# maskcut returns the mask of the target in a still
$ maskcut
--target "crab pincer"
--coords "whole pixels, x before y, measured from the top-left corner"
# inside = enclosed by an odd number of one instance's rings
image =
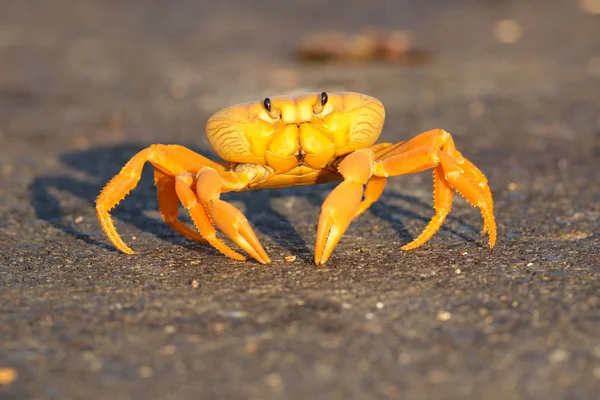
[[[214,222],[222,232],[237,244],[245,251],[262,264],[267,264],[271,262],[268,256],[259,241],[244,215],[235,206],[220,199],[222,184],[221,176],[213,169],[209,167],[205,167],[199,171],[197,176],[196,191],[199,200],[206,209]]]
[[[372,176],[374,161],[374,152],[370,149],[361,149],[347,156],[339,165],[338,172],[344,177],[344,181],[337,186],[328,196],[323,204],[317,232],[315,259],[316,265],[323,265],[329,258],[333,250],[357,214],[363,195],[363,187]]]

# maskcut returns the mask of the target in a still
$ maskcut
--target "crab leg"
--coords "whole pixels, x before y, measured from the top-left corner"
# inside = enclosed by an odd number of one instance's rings
[[[175,231],[191,240],[201,242],[205,241],[201,235],[192,229],[183,222],[178,219],[179,205],[179,199],[176,190],[176,178],[166,174],[156,167],[154,173],[154,178],[157,189],[158,208],[164,221]]]
[[[196,193],[200,202],[204,206],[215,223],[223,232],[226,235],[260,263],[267,264],[271,262],[269,258],[244,215],[235,207],[229,203],[219,199],[223,186],[223,180],[217,171],[209,167],[204,167],[197,174]]]
[[[364,193],[364,200],[360,204],[358,209],[354,217],[357,217],[364,213],[367,209],[381,197],[385,188],[387,181],[387,177],[380,177],[374,176],[369,179],[366,185]]]
[[[493,204],[492,195],[485,175],[473,164],[468,159],[464,158],[460,152],[456,150],[454,142],[451,135],[442,129],[433,129],[420,134],[409,140],[385,147],[375,153],[378,159],[388,158],[394,155],[402,153],[421,146],[432,146],[440,149],[454,158],[461,167],[477,184],[481,188],[493,215]],[[489,232],[487,221],[484,221],[484,227],[482,233]]]
[[[327,261],[335,247],[359,210],[363,193],[363,187],[371,177],[374,163],[374,152],[370,149],[362,149],[348,155],[340,164],[338,170],[345,179],[328,196],[323,204],[318,226],[315,253],[315,263],[320,266]],[[378,189],[384,185],[385,181],[377,180]]]
[[[452,188],[444,177],[444,172],[441,166],[436,166],[433,173],[434,183],[434,206],[436,213],[425,229],[419,236],[409,243],[400,248],[403,250],[410,250],[420,246],[430,239],[439,229],[445,220],[452,207],[452,198],[453,192]]]
[[[340,163],[339,172],[344,178],[343,182],[329,195],[323,205],[318,229],[315,256],[315,264],[324,264],[354,217],[358,216],[379,198],[385,186],[387,177],[413,173],[433,168],[434,188],[434,205],[436,213],[423,232],[414,240],[401,249],[408,250],[420,246],[432,237],[440,228],[452,207],[452,194],[454,189],[464,196],[469,203],[480,208],[484,221],[484,230],[489,232],[489,243],[490,249],[494,247],[496,239],[496,227],[493,211],[493,202],[491,192],[483,173],[456,150],[452,136],[442,129],[427,131],[409,141],[376,149],[378,160],[374,161],[375,154],[372,149],[359,150],[349,155]],[[368,185],[365,191],[365,200],[361,201],[364,183]]]
[[[205,209],[198,199],[192,188],[194,183],[194,179],[192,174],[188,172],[182,172],[177,175],[175,179],[175,186],[177,195],[186,209],[188,210],[195,225],[205,239],[214,247],[225,255],[236,260],[243,261],[247,259],[242,255],[233,250],[222,241],[216,237],[216,231]]]
[[[99,221],[103,230],[112,243],[121,251],[128,254],[134,254],[134,251],[125,244],[116,230],[116,228],[110,216],[109,211],[117,205],[132,190],[137,186],[141,175],[144,164],[147,160],[150,152],[148,148],[139,152],[127,162],[118,175],[113,178],[103,189],[96,201],[96,210]]]
[[[366,210],[380,198],[383,193],[388,179],[384,177],[372,176],[370,180],[367,183],[364,195],[365,199],[361,203],[355,217],[362,215]],[[399,142],[395,144],[387,143],[380,143],[370,147],[375,154],[375,159],[378,159],[402,145],[404,142]]]
[[[483,191],[487,201],[490,206],[492,214],[493,212],[493,201],[491,191],[489,187],[488,182],[484,174],[473,164],[467,159],[463,157],[459,151],[456,151],[456,155],[455,158],[457,162],[461,167],[464,170],[470,174],[475,181],[476,181]],[[486,220],[484,226],[482,233],[485,233],[490,231]]]
[[[149,162],[157,169],[166,175],[175,177],[179,172],[188,171],[196,171],[205,166],[209,166],[217,170],[224,170],[225,167],[186,148],[178,145],[152,145],[140,151],[129,160],[117,175],[108,182],[101,192],[96,201],[96,210],[99,221],[103,230],[112,243],[121,251],[128,254],[134,254],[134,251],[125,244],[118,233],[109,212],[137,186],[145,163]],[[172,212],[172,204],[166,207]]]
[[[442,130],[432,130],[417,136],[384,156],[375,164],[376,176],[394,176],[418,172],[425,169],[441,167],[443,171],[434,173],[436,214],[423,233],[412,242],[406,245],[403,249],[411,249],[417,247],[426,241],[439,229],[451,207],[451,195],[445,185],[449,185],[466,198],[471,204],[480,208],[484,221],[484,230],[489,231],[489,247],[493,249],[496,239],[496,226],[493,214],[493,202],[487,181],[481,172],[469,161],[464,158],[455,148],[451,135]]]

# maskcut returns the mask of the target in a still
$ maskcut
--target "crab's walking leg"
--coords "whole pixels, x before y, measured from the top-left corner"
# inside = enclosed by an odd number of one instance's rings
[[[348,155],[340,164],[338,170],[345,179],[328,196],[323,204],[318,226],[315,253],[315,263],[320,266],[328,260],[333,250],[357,213],[361,204],[363,193],[363,187],[372,176],[375,153],[370,149],[362,149]],[[378,186],[383,181],[378,181]]]
[[[424,231],[416,238],[411,242],[400,248],[403,250],[409,250],[418,247],[430,239],[439,229],[442,225],[452,207],[452,201],[453,191],[451,187],[444,177],[444,173],[441,166],[437,166],[434,170],[433,174],[434,182],[434,207],[436,211],[435,215],[428,224]]]
[[[456,151],[456,155],[455,158],[462,169],[466,171],[473,176],[478,185],[483,191],[487,201],[490,205],[492,214],[493,212],[493,201],[491,191],[489,187],[487,179],[483,173],[473,164],[467,159],[463,157],[459,151]],[[482,233],[490,232],[489,231],[487,223],[484,223],[484,227]]]
[[[154,178],[157,189],[158,208],[164,221],[175,231],[189,239],[200,242],[206,241],[201,235],[192,229],[182,221],[178,219],[179,209],[179,199],[176,192],[176,179],[157,168],[154,169]]]
[[[364,200],[360,204],[358,209],[355,215],[357,217],[364,213],[368,208],[380,198],[385,188],[387,182],[387,178],[374,176],[369,179],[366,185],[364,193]]]
[[[225,255],[233,259],[243,261],[247,259],[243,256],[230,248],[226,244],[216,237],[216,231],[203,206],[198,200],[197,196],[192,189],[194,183],[194,179],[192,174],[188,172],[183,172],[176,175],[175,182],[176,193],[184,206],[189,212],[192,219],[195,225],[202,235],[210,244]]]
[[[267,264],[271,262],[269,258],[244,215],[235,207],[229,203],[220,199],[223,186],[223,180],[217,171],[209,167],[204,167],[197,174],[196,193],[199,200],[206,209],[214,222],[226,235],[260,263]]]
[[[112,243],[121,251],[128,254],[135,254],[123,241],[117,232],[109,213],[138,183],[145,163],[149,162],[166,175],[175,177],[179,172],[188,171],[196,171],[205,166],[209,166],[217,170],[225,170],[224,166],[186,148],[178,145],[164,145],[156,144],[140,151],[129,160],[117,175],[108,182],[101,192],[96,201],[96,210],[99,221],[103,230]]]
[[[118,175],[113,178],[103,189],[97,199],[96,204],[97,215],[102,228],[105,233],[114,245],[123,252],[129,254],[134,254],[134,251],[125,244],[116,230],[116,228],[110,216],[109,211],[113,208],[138,184],[144,164],[147,161],[150,151],[149,147],[139,152],[127,162]]]
[[[367,183],[364,194],[364,199],[361,203],[355,217],[362,215],[365,211],[381,197],[387,183],[387,178],[383,177],[373,176]],[[394,144],[390,143],[381,143],[371,146],[370,148],[375,154],[375,160],[380,158],[404,144],[406,142],[399,142]]]
[[[380,176],[394,176],[418,172],[427,169],[441,167],[443,173],[435,173],[436,215],[422,234],[416,239],[403,248],[410,249],[420,246],[439,229],[451,207],[451,194],[443,185],[447,185],[455,189],[467,199],[471,204],[480,208],[484,221],[484,227],[489,233],[489,245],[492,249],[496,240],[496,227],[493,212],[493,203],[491,194],[485,178],[479,170],[456,150],[451,135],[440,129],[426,132],[417,136],[384,156],[375,165],[375,175]]]
[[[474,206],[479,207],[484,220],[484,229],[489,233],[489,246],[490,250],[494,247],[496,240],[496,225],[493,210],[493,203],[491,200],[491,192],[488,196],[489,189],[487,185],[483,186],[484,182],[479,181],[476,176],[467,169],[462,169],[456,160],[444,153],[440,151],[440,160],[447,180],[451,186],[464,196],[467,201]]]

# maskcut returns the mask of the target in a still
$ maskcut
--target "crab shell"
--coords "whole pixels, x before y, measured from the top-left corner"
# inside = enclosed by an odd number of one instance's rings
[[[213,115],[206,124],[207,137],[211,146],[220,158],[233,163],[247,163],[268,165],[278,172],[288,171],[301,162],[312,168],[323,168],[335,158],[372,145],[378,138],[383,127],[385,116],[384,106],[379,100],[367,95],[355,93],[339,93],[329,94],[327,102],[322,106],[320,99],[321,93],[307,93],[291,97],[270,97],[271,109],[270,113],[265,107],[264,101],[239,104],[225,109]]]

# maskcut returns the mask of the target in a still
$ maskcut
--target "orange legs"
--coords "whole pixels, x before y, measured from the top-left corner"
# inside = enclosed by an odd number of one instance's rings
[[[482,172],[456,150],[453,139],[450,134],[441,129],[435,129],[423,133],[406,142],[401,146],[383,156],[375,165],[376,172],[384,176],[397,175],[417,172],[434,167],[434,206],[436,210],[436,214],[421,235],[401,249],[405,250],[414,249],[427,241],[440,228],[452,206],[452,188],[461,194],[470,204],[479,208],[484,220],[484,231],[489,233],[489,246],[491,250],[494,246],[496,241],[496,225],[493,213],[493,202],[491,193],[486,179]]]
[[[260,263],[267,264],[271,262],[269,258],[243,214],[235,207],[229,203],[220,199],[223,184],[223,180],[216,170],[206,166],[197,173],[196,194],[200,202],[215,223],[223,232],[226,235]],[[224,250],[220,249],[224,254],[229,255]]]
[[[154,172],[155,178],[155,184],[157,188],[158,207],[164,221],[175,231],[191,240],[201,242],[205,241],[202,236],[178,219],[179,205],[179,199],[176,190],[176,179],[157,168],[156,167]]]
[[[229,237],[253,257],[263,264],[271,262],[242,213],[230,204],[219,199],[224,181],[228,179],[228,187],[242,188],[247,185],[248,177],[243,174],[229,174],[222,165],[208,159],[181,146],[173,145],[153,145],[136,154],[106,186],[98,197],[96,203],[97,214],[103,230],[114,245],[123,252],[130,254],[134,253],[123,241],[117,232],[109,213],[138,183],[145,163],[149,162],[155,166],[155,184],[157,188],[159,210],[164,221],[176,231],[189,239],[197,241],[207,241],[214,247],[230,258],[237,260],[246,260],[244,256],[233,250],[218,238],[212,221]],[[199,233],[195,231],[178,219],[179,201],[187,209]]]
[[[443,130],[438,129],[425,132],[403,143],[370,149],[359,150],[349,155],[340,164],[339,171],[345,180],[333,190],[324,202],[318,228],[315,258],[316,264],[324,264],[354,217],[358,216],[379,198],[385,186],[387,177],[413,173],[433,168],[434,188],[434,206],[436,213],[423,232],[413,241],[402,247],[403,250],[414,249],[427,241],[438,231],[452,207],[452,195],[454,189],[465,197],[469,203],[480,208],[484,221],[484,232],[489,233],[489,248],[493,248],[496,241],[496,225],[493,213],[493,200],[487,181],[482,172],[456,150],[452,136]],[[366,182],[365,199],[361,202],[363,186]]]
[[[192,189],[194,182],[194,178],[192,174],[188,172],[180,172],[176,178],[176,192],[178,197],[184,206],[189,212],[194,224],[201,234],[203,238],[207,240],[210,244],[225,255],[236,260],[244,261],[246,258],[242,255],[229,248],[226,244],[216,237],[216,231],[203,205],[199,202],[197,197]]]
[[[131,158],[121,170],[103,189],[96,201],[96,210],[99,221],[103,230],[112,243],[121,251],[128,254],[134,254],[134,251],[125,244],[118,233],[110,216],[109,211],[113,208],[132,190],[137,186],[141,175],[144,164],[148,160],[151,153],[149,148],[141,151]]]
[[[430,239],[439,229],[445,220],[452,207],[452,202],[453,190],[444,177],[444,172],[442,166],[436,166],[433,173],[434,187],[434,207],[436,211],[435,215],[428,224],[424,231],[416,238],[411,242],[405,245],[400,249],[404,250],[410,250],[420,246]]]
[[[375,153],[370,149],[362,149],[348,155],[340,164],[338,170],[345,179],[328,196],[323,204],[318,226],[316,242],[315,261],[316,265],[322,265],[328,260],[333,250],[356,215],[360,213],[361,201],[363,194],[363,187],[372,175],[372,171],[375,160]],[[382,190],[386,181],[379,181],[375,185],[374,194]],[[365,210],[368,206],[369,199],[362,205]]]
[[[181,146],[173,145],[152,145],[133,156],[122,169],[103,189],[96,201],[97,214],[103,230],[114,245],[125,253],[134,254],[117,233],[109,212],[138,184],[144,164],[149,161],[154,167],[159,210],[164,221],[176,231],[191,240],[206,241],[227,256],[236,260],[246,260],[243,255],[235,251],[217,237],[215,226],[257,261],[264,264],[271,262],[245,216],[234,206],[220,199],[222,192],[247,190],[252,182],[261,182],[270,173],[265,166],[249,164],[238,170],[226,170],[225,166],[210,160]],[[403,251],[413,249],[427,242],[441,227],[452,207],[453,191],[457,191],[470,203],[479,208],[484,220],[483,232],[489,233],[489,248],[493,248],[497,239],[492,196],[486,178],[480,170],[457,151],[451,135],[443,130],[437,129],[422,133],[408,141],[394,144],[384,143],[356,151],[346,156],[339,164],[338,172],[344,179],[329,195],[323,203],[316,237],[315,264],[322,265],[327,261],[352,220],[366,211],[383,193],[388,177],[419,172],[428,169],[433,169],[435,215],[421,234],[411,242],[402,247]],[[198,232],[178,219],[179,202],[187,209]]]

